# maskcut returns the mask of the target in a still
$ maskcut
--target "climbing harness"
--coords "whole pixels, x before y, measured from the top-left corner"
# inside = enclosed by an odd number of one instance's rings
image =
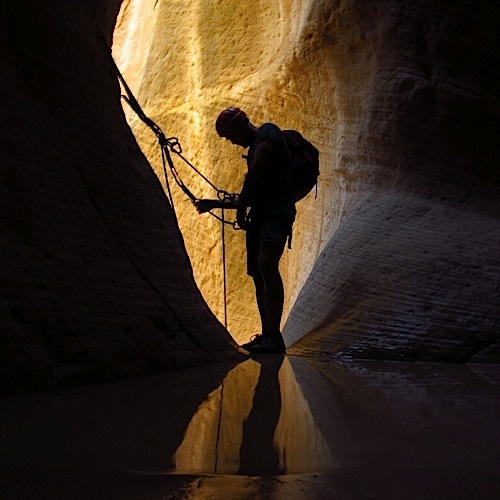
[[[237,195],[218,188],[201,172],[188,160],[182,155],[182,148],[177,138],[173,137],[167,138],[159,126],[150,118],[146,115],[128,85],[115,62],[107,45],[103,35],[100,31],[98,34],[105,53],[111,64],[126,95],[122,94],[121,97],[130,107],[135,113],[141,121],[153,131],[157,137],[161,152],[162,162],[168,199],[176,220],[177,218],[167,170],[167,165],[175,182],[184,193],[194,203],[200,201],[189,189],[183,182],[173,162],[171,153],[175,153],[188,166],[216,191],[218,200],[224,203],[228,201],[230,205],[236,199]],[[227,292],[225,238],[225,224],[231,225],[236,230],[242,229],[238,226],[237,221],[229,221],[225,219],[224,208],[221,207],[221,217],[209,211],[208,213],[220,221],[222,226],[222,254],[223,276],[224,314],[224,325],[227,329]]]

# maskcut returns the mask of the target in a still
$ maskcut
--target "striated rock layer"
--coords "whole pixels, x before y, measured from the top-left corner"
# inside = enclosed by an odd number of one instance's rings
[[[498,154],[496,140],[500,110],[494,70],[498,65],[498,7],[457,2],[419,0],[377,1],[304,0],[263,2],[233,0],[166,2],[128,0],[124,2],[115,33],[114,54],[148,114],[185,145],[185,153],[217,186],[230,191],[238,190],[245,168],[237,148],[218,139],[212,126],[223,106],[240,105],[257,124],[267,121],[303,131],[321,150],[321,172],[317,199],[312,195],[300,203],[291,252],[286,250],[282,268],[287,296],[284,334],[289,345],[300,340],[301,352],[322,352],[388,359],[427,359],[447,361],[499,361],[498,334],[500,327],[498,246],[500,242]],[[177,212],[199,287],[214,312],[222,319],[221,236],[219,222],[198,214],[178,189],[174,194]],[[229,330],[238,341],[259,330],[251,282],[244,274],[243,234],[229,231],[227,237]],[[155,139],[133,115],[128,115],[131,126],[160,178],[162,174]],[[211,188],[179,163],[179,173],[197,196],[215,196]]]
[[[147,373],[236,357],[233,341],[208,308],[196,286],[185,249],[165,193],[135,141],[122,112],[118,84],[97,34],[102,31],[109,46],[120,1],[56,1],[47,6],[34,1],[20,3],[8,0],[0,6],[1,43],[0,172],[1,275],[0,280],[0,386],[8,392],[46,388],[55,382],[99,380]]]
[[[500,111],[497,86],[491,69],[498,65],[498,30],[492,21],[498,17],[498,9],[471,5],[467,3],[419,2],[369,2],[352,14],[367,34],[363,52],[374,54],[361,116],[356,126],[355,161],[368,167],[372,177],[354,195],[354,203],[318,257],[288,319],[286,330],[291,341],[302,337],[303,332],[313,332],[302,343],[301,348],[367,358],[495,362],[500,361],[500,291],[498,251],[500,240],[499,156],[496,144]]]

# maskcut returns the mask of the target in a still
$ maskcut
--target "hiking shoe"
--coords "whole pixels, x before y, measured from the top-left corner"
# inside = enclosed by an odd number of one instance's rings
[[[282,354],[286,352],[286,347],[283,341],[281,334],[276,334],[274,335],[262,335],[254,342],[252,346],[248,349],[251,354],[272,353],[280,353]]]
[[[249,352],[250,352],[250,350],[255,344],[259,342],[262,336],[262,334],[256,334],[252,336],[249,342],[241,345],[239,347]]]

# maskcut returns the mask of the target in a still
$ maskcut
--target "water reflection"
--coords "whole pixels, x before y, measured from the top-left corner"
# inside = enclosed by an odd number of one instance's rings
[[[231,370],[218,388],[211,392],[195,413],[187,428],[183,439],[174,456],[175,469],[177,473],[215,473],[253,475],[273,475],[328,470],[334,466],[329,448],[316,424],[308,404],[296,379],[288,358],[272,355],[247,360]]]
[[[289,355],[284,359],[272,357],[246,361],[237,365],[212,365],[119,383],[85,387],[0,401],[1,456],[1,498],[41,498],[51,498],[100,499],[175,498],[179,499],[248,498],[309,500],[339,498],[499,498],[500,428],[500,368],[493,365],[454,365],[417,363],[352,362],[344,364]],[[200,471],[200,475],[181,474]]]
[[[240,449],[240,464],[238,473],[245,475],[259,475],[264,471],[270,475],[285,474],[284,465],[280,459],[275,441],[275,435],[281,411],[282,400],[278,375],[285,356],[278,356],[255,358],[261,365],[259,378],[254,392],[252,408],[246,421],[243,422],[243,437]]]

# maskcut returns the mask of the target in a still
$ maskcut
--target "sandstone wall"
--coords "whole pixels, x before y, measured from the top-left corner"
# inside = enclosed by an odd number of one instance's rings
[[[257,124],[267,121],[303,131],[321,150],[321,172],[317,199],[312,195],[300,203],[292,250],[286,251],[282,268],[286,287],[285,336],[290,345],[313,331],[300,345],[306,350],[348,353],[361,356],[407,359],[497,360],[500,322],[497,251],[500,235],[498,212],[498,156],[495,139],[498,132],[499,105],[493,69],[498,65],[496,7],[465,2],[327,0],[261,1],[202,1],[164,2],[131,0],[123,4],[114,44],[114,54],[146,110],[169,134],[179,136],[189,157],[221,188],[237,191],[245,169],[237,148],[218,139],[212,125],[220,110],[227,105],[240,105]],[[222,318],[220,227],[207,216],[199,217],[180,192],[175,194],[176,208],[197,281],[212,310]],[[229,331],[238,341],[259,330],[251,284],[244,274],[243,235],[230,232],[228,237]],[[155,140],[131,114],[131,126],[161,179]],[[199,178],[182,169],[182,176],[200,198],[214,194]]]
[[[120,102],[118,85],[97,35],[103,32],[109,46],[120,1],[60,1],[49,2],[2,2],[0,9],[0,62],[1,66],[0,149],[1,276],[0,281],[0,386],[8,392],[45,388],[56,382],[99,380],[147,373],[234,357],[234,343],[204,302],[195,285],[186,252],[164,192],[127,126]]]
[[[242,107],[256,124],[272,121],[285,128],[297,128],[315,143],[322,153],[322,171],[317,200],[313,193],[301,203],[293,238],[293,250],[285,253],[282,269],[286,284],[285,316],[311,269],[319,252],[332,235],[350,204],[352,191],[373,173],[342,151],[345,143],[351,143],[356,133],[352,127],[361,117],[371,55],[362,52],[363,37],[358,20],[350,25],[350,7],[337,8],[332,4],[307,0],[290,2],[203,1],[163,2],[131,0],[123,3],[114,38],[113,53],[128,82],[136,94],[146,114],[155,120],[167,134],[177,136],[183,145],[185,156],[194,162],[204,174],[222,189],[238,193],[247,167],[241,156],[244,151],[218,138],[213,123],[224,106],[235,105]],[[177,212],[198,285],[212,309],[222,321],[223,316],[221,224],[209,216],[198,216],[193,206],[179,189],[174,194]],[[228,330],[240,342],[260,329],[251,280],[245,275],[244,238],[242,232],[227,231]],[[158,176],[164,182],[158,147],[154,136],[133,114],[128,113],[132,128]],[[203,181],[177,161],[180,176],[198,197],[215,197],[215,192]],[[340,22],[346,38],[341,52],[334,54],[328,33],[336,31]],[[349,88],[349,93],[338,94],[338,87]]]
[[[357,152],[360,162],[366,161],[377,173],[370,187],[361,194],[319,256],[287,322],[286,330],[290,342],[312,332],[301,344],[301,349],[371,358],[455,361],[498,361],[500,356],[498,337],[500,327],[498,246],[500,242],[499,201],[499,156],[496,144],[500,110],[493,69],[498,63],[497,45],[498,31],[493,21],[498,15],[498,8],[471,5],[467,2],[392,2],[359,4],[358,18],[371,27],[370,38],[377,62],[370,75],[364,114],[358,125]]]

